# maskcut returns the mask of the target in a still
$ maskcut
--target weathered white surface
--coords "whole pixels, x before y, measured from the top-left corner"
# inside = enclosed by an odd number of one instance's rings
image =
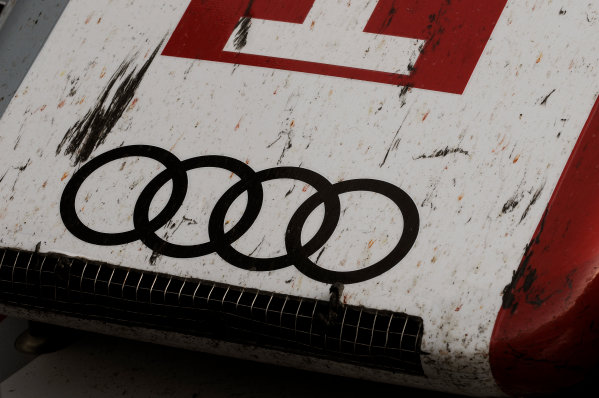
[[[239,50],[235,47],[235,38],[242,26],[241,23],[231,36],[224,49],[225,51],[238,52],[306,61],[317,62],[395,73],[410,74],[408,65],[413,65],[418,55],[418,47],[425,42],[420,40],[365,33],[363,31],[378,2],[374,1],[362,1],[350,2],[323,0],[317,0],[303,24],[292,24],[281,22],[256,19],[251,20],[251,36],[246,46]]]
[[[497,393],[487,362],[488,342],[501,299],[501,290],[510,280],[597,96],[599,7],[573,0],[547,1],[509,1],[463,96],[413,89],[401,96],[402,87],[261,68],[157,56],[143,79],[132,103],[95,154],[127,144],[147,144],[169,149],[181,159],[219,153],[247,162],[256,171],[287,164],[317,171],[333,182],[356,178],[375,178],[393,183],[407,192],[420,208],[421,228],[415,246],[400,264],[376,279],[345,287],[346,302],[421,316],[424,320],[425,371],[429,379],[395,375],[396,381],[426,386],[433,380],[443,380],[444,388],[484,394]],[[189,2],[73,0],[0,123],[0,144],[4,148],[0,162],[0,198],[1,246],[33,249],[40,240],[42,251],[57,251],[128,266],[310,297],[327,298],[328,286],[305,277],[293,268],[263,273],[248,272],[229,265],[215,255],[186,260],[159,257],[153,265],[149,263],[152,252],[139,242],[115,247],[99,247],[75,239],[63,226],[58,210],[61,193],[76,167],[56,149],[67,130],[86,114],[121,63],[133,56],[133,66],[141,66],[160,41],[171,34]],[[402,221],[391,203],[376,195],[356,193],[341,196],[342,209],[348,209],[318,262],[330,269],[347,270],[369,264],[385,255],[397,240]],[[78,200],[81,220],[105,232],[131,229],[134,202],[146,183],[162,169],[150,159],[128,159],[125,165],[117,161],[94,173],[81,190]],[[314,190],[300,182],[286,198],[295,181],[276,181],[264,184],[265,200],[260,218],[235,247],[247,254],[264,257],[284,253],[283,236],[289,217]],[[235,179],[221,169],[190,171],[190,186],[184,206],[172,221],[179,227],[169,241],[184,244],[207,241],[206,225],[212,205]],[[229,215],[233,224],[243,205]],[[318,214],[310,225],[317,226]]]

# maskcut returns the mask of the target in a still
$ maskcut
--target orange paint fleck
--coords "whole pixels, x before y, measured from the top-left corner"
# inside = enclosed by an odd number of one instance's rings
[[[306,192],[307,191],[309,186],[307,185],[305,185],[302,190],[302,192]]]
[[[315,25],[315,21],[313,20],[310,25],[310,30],[314,30],[313,29]]]
[[[541,52],[536,60],[536,64],[540,63],[543,56],[543,53]]]
[[[277,90],[279,89],[275,89],[273,93],[273,95],[276,95],[277,94]]]
[[[465,194],[462,194],[458,196],[458,201],[461,201],[463,199],[464,195]]]
[[[247,164],[245,165],[249,165],[250,161],[249,159],[246,159],[245,163]]]
[[[436,263],[437,259],[437,258],[435,255],[431,260],[432,263]]]
[[[92,15],[90,15],[86,18],[85,23],[85,24],[89,24],[90,20],[91,22]]]
[[[429,115],[430,113],[430,111],[427,111],[424,115],[422,119],[422,121],[425,121]]]
[[[138,98],[134,98],[129,107],[129,110],[132,110],[134,108],[138,101]]]
[[[420,260],[417,264],[417,267],[420,267],[422,262]]]
[[[59,110],[61,108],[65,105],[65,100],[61,101],[58,105]]]
[[[520,155],[516,155],[516,156],[513,161],[514,164],[517,163],[520,157]]]
[[[77,103],[81,105],[82,104],[83,104],[86,98],[85,96]]]
[[[101,17],[97,20],[97,24],[101,24],[100,23],[102,19]]]
[[[225,223],[225,225],[228,225],[230,222],[230,220],[226,220]]]
[[[46,109],[46,105],[43,105],[40,109],[40,111],[44,111]]]
[[[106,67],[104,67],[101,72],[100,77],[100,78],[104,78],[106,74]]]
[[[234,129],[236,132],[240,127],[241,118],[236,125]]]
[[[63,181],[68,177],[69,173],[67,172],[65,172],[62,177],[61,180],[62,181]]]
[[[232,172],[230,175],[229,179],[232,179],[235,174],[235,173]]]
[[[48,181],[46,181],[42,184],[42,188],[46,188],[47,184]]]
[[[460,306],[459,306],[455,308],[455,312],[459,312],[461,310],[462,306],[461,304]]]
[[[373,246],[375,242],[374,240],[370,240],[368,244],[368,247],[369,249],[373,247],[371,246]]]
[[[295,123],[295,122],[293,119],[290,124],[290,127],[294,127]]]

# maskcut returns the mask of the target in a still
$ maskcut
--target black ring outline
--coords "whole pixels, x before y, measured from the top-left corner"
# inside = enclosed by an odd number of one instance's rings
[[[297,167],[277,167],[257,172],[251,179],[240,181],[229,189],[217,202],[210,217],[208,226],[210,240],[215,243],[215,249],[217,254],[228,263],[244,270],[259,271],[271,271],[281,269],[293,265],[294,261],[290,254],[269,258],[257,258],[248,256],[237,251],[231,245],[234,241],[225,236],[224,229],[224,223],[227,212],[237,197],[255,185],[260,185],[264,182],[277,179],[289,179],[301,181],[307,183],[318,191],[313,197],[319,198],[319,203],[324,203],[325,211],[323,223],[317,232],[303,248],[304,252],[313,254],[330,238],[338,222],[340,215],[340,204],[339,197],[333,194],[333,185],[321,175],[313,171]]]
[[[156,235],[155,230],[148,228],[150,222],[148,218],[149,208],[153,199],[162,186],[172,178],[166,170],[151,180],[141,193],[134,209],[133,221],[136,229],[140,231],[149,231],[141,235],[141,241],[149,248],[159,254],[175,258],[191,258],[204,256],[215,252],[213,240],[195,245],[180,245],[167,242]],[[239,176],[243,181],[251,178],[257,173],[245,163],[230,157],[215,155],[193,157],[182,162],[181,167],[186,173],[190,170],[201,168],[212,167],[227,170]],[[248,201],[245,212],[235,226],[225,234],[226,238],[232,242],[238,239],[249,230],[259,214],[263,200],[263,191],[261,185],[255,185],[248,189]]]
[[[154,219],[149,222],[148,227],[157,230],[173,217],[182,205],[186,195],[188,184],[187,174],[181,167],[181,161],[174,155],[168,151],[158,147],[146,145],[129,145],[110,150],[96,157],[84,165],[76,172],[66,185],[61,198],[60,209],[60,214],[66,228],[76,237],[86,242],[102,246],[110,246],[130,243],[139,240],[142,236],[139,230],[135,229],[129,231],[117,233],[106,233],[93,230],[82,223],[77,214],[75,206],[77,194],[82,184],[92,173],[108,163],[118,159],[135,156],[148,158],[158,161],[166,167],[165,171],[173,181],[173,187],[171,196],[163,209]]]
[[[293,215],[289,224],[285,238],[285,242],[288,255],[296,259],[293,265],[304,275],[315,280],[331,284],[338,282],[348,284],[357,283],[372,279],[388,271],[400,262],[410,251],[417,237],[420,223],[418,209],[410,196],[398,187],[386,182],[372,179],[355,179],[341,182],[333,185],[333,192],[337,195],[349,192],[362,191],[378,193],[392,200],[399,208],[403,217],[403,230],[400,240],[391,252],[378,262],[362,269],[344,272],[325,269],[312,262],[308,257],[314,253],[304,249],[301,244],[301,232],[304,224],[309,216],[322,202],[321,196],[314,195],[306,200]]]

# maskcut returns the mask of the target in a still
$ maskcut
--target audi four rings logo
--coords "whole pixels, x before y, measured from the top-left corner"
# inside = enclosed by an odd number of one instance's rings
[[[315,280],[330,284],[339,282],[348,284],[362,282],[383,274],[399,263],[411,249],[417,237],[419,228],[419,215],[415,203],[403,190],[389,183],[372,179],[360,179],[348,180],[333,184],[316,172],[301,167],[277,167],[256,172],[243,162],[226,156],[212,155],[195,157],[182,161],[165,149],[146,145],[133,145],[116,148],[98,156],[81,167],[66,185],[61,198],[60,213],[66,228],[79,239],[92,244],[106,246],[125,244],[140,240],[149,248],[160,255],[176,258],[194,258],[216,253],[231,265],[248,271],[271,271],[293,266],[303,274]],[[383,259],[365,268],[345,272],[325,269],[308,258],[323,247],[332,235],[340,219],[341,210],[339,194],[362,191],[380,194],[390,199],[401,211],[403,218],[403,231],[398,243]],[[133,213],[134,229],[117,233],[107,233],[94,230],[87,226],[79,219],[75,205],[77,193],[84,182],[92,173],[108,163],[118,159],[135,156],[155,159],[167,168],[151,180],[141,193],[135,205]],[[248,231],[260,213],[263,201],[262,183],[278,179],[291,179],[301,181],[315,188],[317,192],[300,205],[291,218],[285,233],[286,255],[270,258],[256,258],[238,252],[231,245]],[[156,234],[179,210],[186,196],[188,185],[187,171],[204,167],[220,168],[236,174],[240,180],[227,190],[216,203],[208,221],[209,241],[193,245],[180,245],[165,241]],[[323,221],[317,232],[306,244],[302,245],[301,234],[307,218],[322,203],[325,209]],[[226,214],[236,199],[247,190],[248,200],[245,210],[238,223],[225,233],[224,227]],[[165,206],[153,219],[149,218],[150,204],[160,188],[172,179],[173,185],[171,195]]]

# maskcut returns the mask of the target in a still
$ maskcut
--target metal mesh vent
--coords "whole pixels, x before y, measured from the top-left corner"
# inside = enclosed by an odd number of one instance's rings
[[[186,279],[51,254],[45,254],[0,248],[0,302],[26,308],[41,309],[75,317],[176,332],[260,346],[322,358],[423,376],[420,355],[423,321],[418,317],[345,305],[331,318],[329,302],[248,289],[194,279]]]

